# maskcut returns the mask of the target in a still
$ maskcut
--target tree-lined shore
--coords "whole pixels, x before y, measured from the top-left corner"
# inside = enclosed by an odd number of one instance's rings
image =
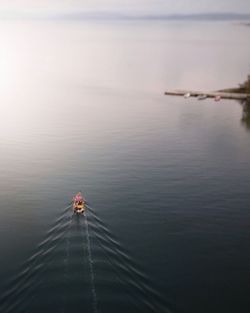
[[[249,74],[247,78],[243,83],[239,84],[239,87],[233,88],[229,88],[221,90],[219,91],[224,92],[236,93],[249,94],[250,96],[250,76]]]
[[[246,100],[242,102],[243,108],[242,122],[246,127],[249,131],[250,129],[250,96],[246,99]],[[239,85],[238,92],[244,92],[250,95],[250,75],[249,74],[246,80],[246,81]]]

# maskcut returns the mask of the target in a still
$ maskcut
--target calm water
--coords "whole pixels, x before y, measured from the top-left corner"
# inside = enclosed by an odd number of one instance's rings
[[[186,88],[210,90],[236,86],[245,79],[249,69],[249,28],[228,23],[120,22],[115,23],[75,22],[7,22],[1,22],[0,33],[0,249],[0,270],[1,312],[95,312],[127,312],[249,312],[250,264],[249,240],[250,174],[250,132],[242,121],[242,106],[234,101],[201,101],[163,96],[165,89]],[[71,216],[70,203],[73,195],[79,190],[83,191],[89,203],[87,214],[81,217]]]

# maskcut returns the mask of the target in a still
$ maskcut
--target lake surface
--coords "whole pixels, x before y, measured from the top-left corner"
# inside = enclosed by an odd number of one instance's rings
[[[0,251],[0,270],[1,312],[95,312],[109,313],[142,312],[214,312],[249,312],[250,264],[249,240],[250,200],[250,131],[242,121],[243,107],[237,102],[223,100],[217,103],[210,99],[205,101],[164,96],[165,89],[185,88],[211,90],[237,86],[248,75],[250,49],[249,28],[228,22],[212,23],[147,21],[134,22],[14,21],[0,21]],[[89,203],[86,216],[73,217],[70,204],[74,194],[81,189]]]

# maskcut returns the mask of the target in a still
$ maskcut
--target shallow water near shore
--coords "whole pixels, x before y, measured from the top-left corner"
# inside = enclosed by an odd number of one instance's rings
[[[104,22],[2,21],[0,33],[1,52],[0,95],[0,142],[1,146],[0,163],[0,311],[5,312],[177,312],[248,312],[250,308],[248,293],[250,273],[249,231],[250,133],[242,119],[242,107],[238,102],[222,100],[218,103],[210,99],[204,101],[164,96],[165,89],[213,90],[236,86],[245,79],[248,72],[250,49],[248,28],[228,23],[156,22]],[[81,189],[90,204],[84,217],[72,215],[70,202],[74,194]]]

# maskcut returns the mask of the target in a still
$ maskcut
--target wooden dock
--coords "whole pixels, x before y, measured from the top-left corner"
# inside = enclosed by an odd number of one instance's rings
[[[165,92],[165,95],[178,96],[182,96],[187,95],[191,97],[196,97],[204,95],[208,98],[212,98],[219,97],[222,99],[226,99],[245,100],[250,99],[250,94],[244,93],[233,93],[220,91],[208,92],[200,91],[180,90],[172,90],[174,91],[169,90]]]

